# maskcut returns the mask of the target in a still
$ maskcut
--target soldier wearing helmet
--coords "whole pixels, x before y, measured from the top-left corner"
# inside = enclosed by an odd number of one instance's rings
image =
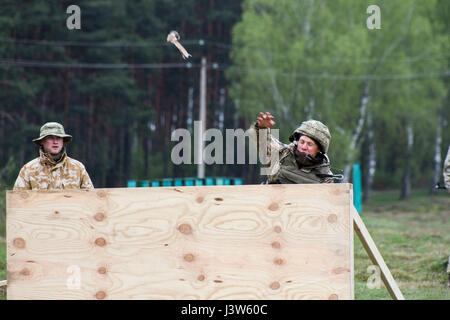
[[[40,136],[32,141],[40,147],[39,152],[40,156],[24,165],[20,171],[14,186],[14,190],[46,190],[69,189],[90,189],[94,188],[90,178],[83,164],[80,162],[67,156],[65,145],[72,140],[72,136],[65,133],[64,128],[61,124],[54,122],[48,122],[43,125],[40,130]]]
[[[283,144],[270,134],[270,128],[275,125],[274,118],[269,112],[261,113],[257,120],[250,128],[250,135],[256,141],[261,141],[261,136],[264,132],[267,142],[265,145],[265,150],[261,150],[261,146],[258,144],[260,158],[270,156],[276,153],[278,160],[270,162],[269,166],[268,183],[273,184],[328,183],[333,182],[333,175],[330,168],[330,162],[327,153],[331,137],[329,130],[322,122],[315,120],[304,121],[293,133],[289,139],[291,143],[288,145]]]

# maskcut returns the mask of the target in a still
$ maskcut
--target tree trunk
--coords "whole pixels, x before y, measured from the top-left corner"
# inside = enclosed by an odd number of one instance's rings
[[[94,151],[93,144],[94,129],[95,127],[94,119],[95,107],[94,102],[94,98],[91,94],[89,97],[89,117],[88,119],[89,125],[87,129],[88,133],[87,142],[87,159],[86,159],[88,163],[93,163],[93,149]]]
[[[124,127],[123,142],[123,152],[122,156],[123,166],[123,171],[122,178],[120,182],[121,187],[122,186],[126,186],[127,182],[128,178],[129,180],[131,176],[131,153],[132,149],[131,147],[132,143],[131,142],[131,138],[130,129],[131,125],[125,125]]]
[[[41,122],[46,122],[47,116],[47,101],[49,93],[49,91],[47,90],[45,90],[42,95],[42,101],[40,110],[40,114]],[[67,126],[66,124],[63,125]]]
[[[409,120],[406,127],[406,136],[407,140],[404,165],[405,165],[402,181],[401,195],[400,198],[405,199],[410,195],[411,189],[411,175],[412,151],[414,136],[413,128],[411,120]]]
[[[367,134],[368,140],[368,149],[367,170],[367,174],[364,185],[363,196],[363,202],[366,202],[370,200],[370,197],[374,179],[376,167],[376,149],[374,137],[374,128],[373,124],[372,113],[368,111],[367,118],[367,122],[368,130]]]
[[[433,157],[434,164],[434,174],[432,184],[430,191],[430,194],[436,194],[437,191],[434,186],[439,182],[441,175],[441,156],[442,134],[442,118],[439,110],[438,113],[438,117],[436,127],[435,151],[434,158]]]
[[[70,71],[71,70],[67,69],[64,74],[64,121],[64,125],[65,125],[69,126],[70,112]],[[70,48],[66,48],[66,54],[70,54]]]
[[[312,119],[314,118],[315,104],[315,100],[313,95],[311,95],[309,101],[309,102],[306,106],[306,118],[307,120]]]
[[[364,124],[366,116],[367,109],[369,105],[370,101],[370,83],[371,82],[367,81],[364,88],[363,94],[361,100],[359,111],[359,118],[351,139],[349,150],[348,154],[347,163],[344,168],[344,182],[348,182],[349,175],[351,170],[354,159],[353,158],[353,154],[355,151],[361,136],[362,131]]]
[[[188,94],[188,106],[187,121],[186,126],[187,124],[187,128],[192,134],[194,129],[194,127],[193,129],[194,117],[194,89],[193,87],[189,87]]]
[[[217,116],[216,119],[218,126],[218,128],[222,133],[225,140],[225,128],[226,130],[225,123],[225,110],[226,92],[225,88],[221,88],[219,91],[220,95],[219,102],[219,111]],[[225,173],[225,166],[223,165],[219,165],[218,168],[219,175],[223,176]],[[223,153],[223,156],[226,157],[226,147]]]

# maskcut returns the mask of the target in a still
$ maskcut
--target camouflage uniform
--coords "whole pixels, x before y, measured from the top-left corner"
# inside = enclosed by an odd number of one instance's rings
[[[446,158],[445,157],[443,172],[445,186],[450,192],[450,146],[449,146]]]
[[[269,159],[276,153],[277,161],[270,161],[268,171],[268,184],[291,184],[314,183],[329,183],[333,181],[329,158],[326,154],[328,148],[330,136],[327,128],[320,122],[313,120],[303,122],[290,138],[291,142],[289,145],[284,144],[271,135],[270,128],[259,129],[256,122],[249,129],[249,135],[257,145],[259,155],[261,159]],[[295,151],[297,148],[297,143],[299,136],[304,134],[318,141],[320,146],[323,150],[323,162],[309,166],[299,166],[295,158]],[[318,123],[322,126],[321,129],[325,128],[326,134],[317,133],[316,127]],[[266,145],[260,145],[261,140]]]
[[[69,189],[90,189],[94,187],[84,165],[80,162],[67,156],[65,148],[61,151],[61,158],[56,162],[51,155],[45,152],[41,146],[40,151],[40,156],[24,165],[19,174],[14,186],[14,190],[46,190]],[[57,123],[47,123],[41,129],[41,134],[39,138],[32,140],[40,146],[39,142],[48,135],[54,135],[63,137],[65,142],[71,141],[71,135],[66,135],[62,126]]]

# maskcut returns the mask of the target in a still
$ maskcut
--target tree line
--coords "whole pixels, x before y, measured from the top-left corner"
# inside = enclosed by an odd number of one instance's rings
[[[450,139],[447,123],[449,118],[449,3],[444,0],[415,1],[411,0],[375,1],[345,0],[257,0],[235,1],[197,0],[112,1],[94,0],[76,1],[81,10],[81,30],[68,30],[66,9],[72,1],[24,1],[2,0],[0,8],[0,182],[3,188],[11,188],[21,166],[38,155],[32,141],[45,121],[60,121],[74,138],[68,148],[68,154],[84,163],[96,187],[124,187],[128,179],[143,179],[196,176],[196,165],[174,165],[171,161],[171,134],[175,128],[186,128],[192,131],[199,116],[200,58],[207,57],[207,128],[248,128],[261,110],[275,114],[282,141],[287,142],[290,134],[302,120],[313,118],[328,124],[332,135],[330,155],[334,172],[343,172],[351,182],[351,164],[359,161],[363,167],[364,198],[368,201],[373,188],[397,188],[405,198],[414,186],[432,186],[440,176],[438,172]],[[245,183],[260,183],[257,165],[210,165],[206,167],[206,176],[242,177]],[[176,48],[164,41],[170,30],[178,30],[183,44],[194,57],[184,62]],[[366,7],[377,2],[381,9],[381,30],[369,30],[366,26]]]
[[[233,31],[233,63],[227,74],[231,83],[231,96],[238,100],[245,116],[250,118],[263,107],[278,116],[278,123],[285,139],[301,119],[316,118],[327,124],[332,134],[330,153],[332,166],[343,171],[347,179],[351,179],[351,167],[354,162],[360,162],[363,170],[364,200],[369,200],[372,189],[394,188],[400,190],[400,196],[406,199],[413,187],[427,187],[430,191],[442,176],[442,161],[450,141],[448,122],[450,118],[449,97],[450,55],[449,26],[450,5],[446,0],[434,0],[422,2],[411,0],[375,1],[345,0],[330,1],[248,0],[243,3],[242,20],[235,25]],[[380,10],[380,29],[367,28],[367,7],[378,3]]]

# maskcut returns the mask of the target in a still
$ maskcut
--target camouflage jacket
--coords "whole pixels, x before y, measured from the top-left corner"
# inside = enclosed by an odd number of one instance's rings
[[[446,188],[450,190],[450,146],[449,146],[446,158],[445,158],[443,171],[444,181]]]
[[[41,148],[40,152],[40,156],[24,165],[19,174],[14,186],[14,190],[46,190],[69,189],[90,189],[94,187],[88,174],[83,164],[80,162],[67,156],[66,152],[64,150],[61,160],[55,163],[51,156],[46,153],[45,154]]]
[[[260,129],[253,124],[248,131],[248,135],[256,145],[262,165],[266,164],[265,172],[268,178],[268,183],[272,184],[309,183],[329,183],[333,181],[329,158],[325,154],[325,159],[323,163],[308,167],[299,167],[295,160],[294,151],[297,146],[293,143],[287,145],[282,143],[271,134],[270,128]]]

